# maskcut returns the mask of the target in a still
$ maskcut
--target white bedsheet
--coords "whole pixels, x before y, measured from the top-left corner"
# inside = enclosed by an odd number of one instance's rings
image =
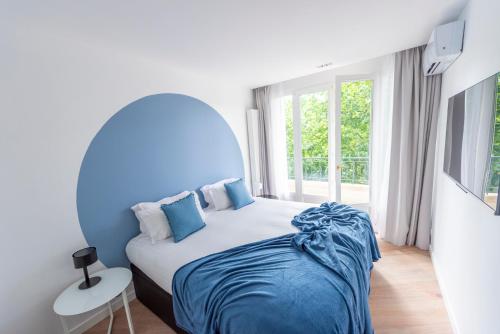
[[[254,203],[238,210],[231,209],[220,211],[211,210],[206,212],[206,227],[195,233],[178,243],[174,243],[173,238],[158,241],[153,245],[146,235],[141,234],[129,241],[126,248],[126,253],[130,261],[135,265],[167,292],[172,293],[171,287],[174,274],[183,265],[205,256],[241,245],[298,231],[295,227],[291,225],[292,218],[303,210],[312,206],[312,204],[257,198]]]

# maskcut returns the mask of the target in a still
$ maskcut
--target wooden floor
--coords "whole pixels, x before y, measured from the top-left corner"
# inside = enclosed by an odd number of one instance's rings
[[[396,247],[379,240],[379,244],[383,258],[376,263],[372,275],[372,288],[370,298],[370,307],[374,326],[376,334],[437,334],[452,333],[448,318],[437,283],[429,254],[412,247]],[[136,334],[175,334],[165,324],[138,301],[134,300],[131,304],[131,310]],[[113,333],[129,333],[123,309],[115,313]],[[108,320],[106,319],[85,333],[89,334],[106,333]]]
[[[452,333],[450,324],[431,261],[429,253],[412,247],[397,247],[379,240],[379,245],[383,258],[376,263],[372,272],[370,304],[373,325],[377,334],[439,334]]]

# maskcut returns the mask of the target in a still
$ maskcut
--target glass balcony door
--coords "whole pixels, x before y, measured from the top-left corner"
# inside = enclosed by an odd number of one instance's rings
[[[336,118],[336,140],[340,145],[335,146],[336,156],[336,201],[343,203],[356,206],[362,209],[369,210],[370,194],[369,181],[371,122],[371,116],[373,105],[373,79],[347,77],[345,78],[338,78],[336,90],[337,109]]]
[[[373,80],[365,77],[337,77],[335,90],[327,85],[293,93],[282,98],[282,108],[285,112],[288,167],[288,180],[290,196],[293,200],[317,203],[328,201],[335,201],[356,206],[369,211],[370,193],[370,155],[371,117],[373,101]]]
[[[288,176],[289,190],[292,200],[320,203],[329,200],[331,191],[330,164],[329,158],[330,144],[330,115],[333,90],[327,86],[300,92],[282,98],[282,109],[285,113],[287,153],[288,163]]]
[[[302,163],[300,167],[302,171],[301,189],[302,191],[302,199],[307,202],[320,203],[328,200],[330,196],[329,177],[329,133],[330,93],[328,89],[314,91],[305,93],[298,96],[300,119],[301,159]]]

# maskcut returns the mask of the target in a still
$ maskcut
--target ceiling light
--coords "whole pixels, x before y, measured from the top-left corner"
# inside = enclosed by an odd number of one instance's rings
[[[322,69],[332,66],[333,64],[332,62],[328,62],[328,63],[321,64],[317,66],[318,69]]]

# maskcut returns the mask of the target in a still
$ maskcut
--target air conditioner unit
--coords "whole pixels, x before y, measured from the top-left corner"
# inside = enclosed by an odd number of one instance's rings
[[[425,76],[437,74],[444,72],[458,57],[462,53],[464,29],[465,22],[463,20],[459,20],[447,24],[441,25],[435,28],[432,33],[429,41],[423,55],[423,70]]]

